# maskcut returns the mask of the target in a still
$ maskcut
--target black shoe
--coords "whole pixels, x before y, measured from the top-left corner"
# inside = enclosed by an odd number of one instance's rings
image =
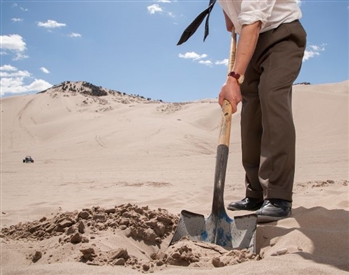
[[[263,205],[263,201],[262,199],[250,198],[247,197],[242,200],[237,202],[233,202],[228,205],[227,209],[234,211],[237,210],[243,210],[254,211],[258,209]]]
[[[262,223],[271,222],[286,218],[291,216],[292,212],[292,203],[288,201],[279,199],[268,199],[270,200],[265,200],[262,206],[259,210],[255,211],[258,217],[258,223]]]

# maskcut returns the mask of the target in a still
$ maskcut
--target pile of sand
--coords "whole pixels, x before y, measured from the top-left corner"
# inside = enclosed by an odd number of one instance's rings
[[[174,227],[178,220],[177,216],[171,215],[165,210],[159,208],[158,210],[151,210],[147,207],[138,207],[137,205],[127,204],[108,209],[104,209],[97,206],[90,209],[84,209],[81,211],[67,212],[58,214],[52,218],[44,217],[38,221],[20,223],[1,230],[3,235],[12,239],[44,240],[56,236],[66,236],[59,239],[62,242],[70,242],[75,244],[82,242],[90,242],[85,234],[92,234],[99,231],[112,230],[114,233],[116,229],[120,229],[124,231],[126,236],[147,241],[148,242],[161,244],[163,238],[167,237],[172,232]]]
[[[39,249],[29,249],[26,258],[28,262],[45,264],[49,264],[55,261],[61,261],[63,254],[66,261],[75,261],[98,266],[108,265],[113,266],[125,266],[145,272],[150,272],[156,269],[162,269],[168,265],[199,267],[220,267],[237,264],[251,260],[259,260],[259,256],[245,249],[228,251],[221,247],[213,244],[193,241],[186,237],[170,246],[165,245],[161,246],[162,241],[172,237],[178,221],[178,216],[169,213],[163,209],[152,210],[147,207],[140,207],[136,205],[128,204],[106,209],[97,206],[79,211],[59,213],[51,217],[44,217],[39,220],[12,225],[1,229],[1,237],[6,244],[15,241],[21,241],[30,242],[29,248],[40,247]],[[140,242],[148,246],[157,246],[158,250],[147,255],[146,251],[141,251],[149,260],[145,260],[129,253],[126,246],[113,249],[107,249],[101,245],[100,238],[105,238],[116,234],[122,234],[128,238],[132,238],[134,242]],[[47,247],[51,239],[55,245]]]

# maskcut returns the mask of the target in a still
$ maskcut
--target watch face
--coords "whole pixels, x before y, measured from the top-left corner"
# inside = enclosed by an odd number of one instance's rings
[[[238,81],[241,85],[244,81],[244,75],[240,75],[239,79],[238,80]]]

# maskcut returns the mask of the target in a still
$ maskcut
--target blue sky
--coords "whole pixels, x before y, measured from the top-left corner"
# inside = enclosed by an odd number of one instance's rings
[[[210,19],[210,34],[204,43],[202,25],[192,38],[182,46],[175,46],[185,27],[208,5],[208,0],[189,1],[185,0],[133,1],[30,1],[26,1],[1,1],[1,46],[0,50],[1,66],[1,96],[34,93],[65,81],[86,81],[95,85],[131,94],[174,102],[196,100],[206,98],[216,98],[226,77],[228,56],[230,47],[230,34],[226,31],[221,8],[217,2]],[[296,82],[308,82],[315,84],[340,82],[348,79],[349,1],[298,1],[304,15],[301,21],[308,34],[307,41],[307,48],[301,72]]]

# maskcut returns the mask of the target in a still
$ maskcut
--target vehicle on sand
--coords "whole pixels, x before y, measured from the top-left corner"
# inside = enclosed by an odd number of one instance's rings
[[[23,159],[23,163],[34,163],[34,161],[31,156],[27,156]]]

